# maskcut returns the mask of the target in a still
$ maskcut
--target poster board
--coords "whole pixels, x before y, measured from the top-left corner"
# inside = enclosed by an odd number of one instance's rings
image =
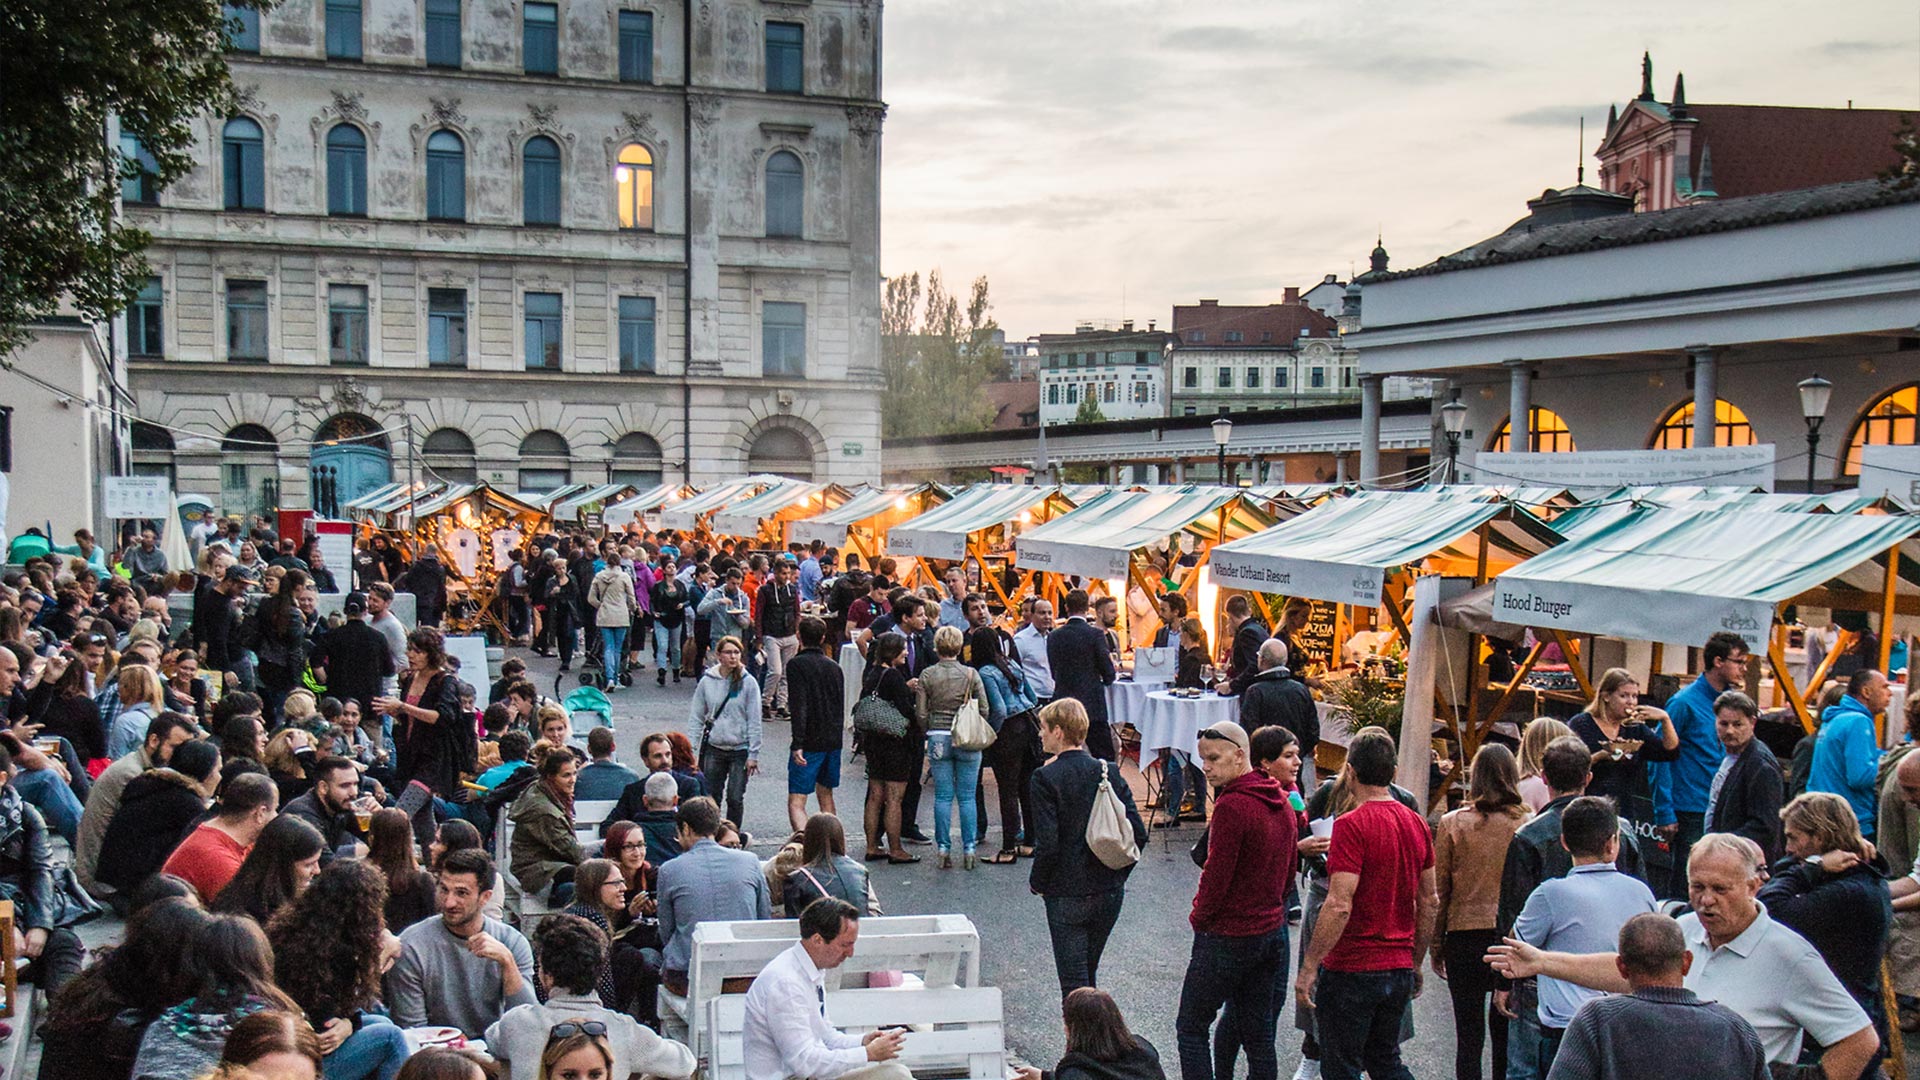
[[[311,524],[316,543],[327,568],[332,571],[336,587],[333,592],[343,592],[351,585],[353,574],[353,542],[354,526],[352,522],[323,519],[313,519]]]
[[[1306,672],[1323,673],[1331,668],[1336,652],[1336,627],[1337,605],[1330,602],[1315,599],[1307,601],[1311,607],[1308,621],[1298,634],[1297,639],[1303,657],[1289,657],[1288,667],[1297,674]]]
[[[1868,445],[1862,447],[1858,491],[1864,495],[1887,495],[1913,506],[1920,506],[1920,446]]]
[[[458,677],[484,694],[494,677],[488,666],[486,639],[481,635],[451,635],[444,638],[445,648],[448,655],[458,659],[461,665]]]
[[[156,519],[164,521],[172,517],[174,509],[173,495],[167,478],[158,476],[119,476],[103,478],[104,512],[109,519]]]

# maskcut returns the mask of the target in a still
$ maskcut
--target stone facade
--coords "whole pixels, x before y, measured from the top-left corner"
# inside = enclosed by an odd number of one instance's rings
[[[1131,420],[1167,415],[1166,361],[1172,338],[1162,331],[1135,331],[1129,321],[1121,329],[1109,331],[1082,325],[1074,334],[1042,334],[1035,337],[1039,383],[1039,423],[1045,426],[1073,423],[1083,401],[1091,397],[1107,420]]]
[[[258,16],[259,51],[232,56],[241,113],[260,130],[259,207],[233,207],[248,163],[227,116],[204,121],[197,170],[127,216],[155,236],[149,257],[162,288],[159,348],[131,361],[138,413],[165,430],[136,429],[136,468],[173,471],[177,488],[250,504],[309,505],[309,468],[323,459],[345,478],[341,501],[380,474],[474,476],[513,490],[554,482],[660,478],[706,483],[762,468],[851,483],[878,478],[880,6],[877,0],[701,0],[689,6],[633,0],[561,0],[551,5],[470,0],[459,6],[458,67],[428,65],[427,9],[415,0],[363,0],[355,60],[340,56],[342,4],[289,0]],[[248,350],[233,283],[265,284],[264,330]],[[554,12],[553,74],[528,74],[538,55],[534,10]],[[776,76],[771,23],[798,64],[798,84]],[[363,147],[355,204],[352,154],[331,149],[344,125]],[[446,145],[456,146],[459,173],[444,171]],[[532,159],[557,150],[557,170]]]

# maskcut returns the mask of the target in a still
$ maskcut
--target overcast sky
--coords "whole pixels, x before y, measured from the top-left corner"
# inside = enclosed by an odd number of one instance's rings
[[[1812,6],[1778,0],[1542,4],[1534,0],[1314,3],[1268,0],[893,0],[885,16],[884,269],[890,275],[938,267],[954,281],[988,275],[998,319],[1011,337],[1071,330],[1075,319],[1169,318],[1171,306],[1205,296],[1239,304],[1278,300],[1283,288],[1364,267],[1378,227],[1398,269],[1419,265],[1497,232],[1525,213],[1524,200],[1574,181],[1579,116],[1587,117],[1588,180],[1609,103],[1623,104],[1637,92],[1641,51],[1652,50],[1656,93],[1667,101],[1677,69],[1685,72],[1690,102],[1920,108],[1920,9],[1909,0],[1854,0]]]

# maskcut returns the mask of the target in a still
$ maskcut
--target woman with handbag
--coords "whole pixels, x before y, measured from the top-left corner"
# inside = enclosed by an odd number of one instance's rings
[[[971,664],[980,674],[988,706],[987,720],[997,736],[985,752],[985,761],[995,772],[1003,830],[1001,850],[987,860],[990,864],[1005,865],[1015,863],[1020,855],[1032,856],[1032,847],[1024,844],[1023,827],[1033,821],[1028,783],[1040,760],[1039,735],[1034,713],[1038,701],[1017,665],[1005,657],[1000,630],[990,626],[974,630],[970,636],[968,652]]]
[[[938,661],[921,673],[920,680],[927,718],[927,757],[935,788],[934,835],[941,869],[952,869],[951,820],[954,803],[958,797],[964,870],[973,870],[977,864],[976,854],[978,811],[976,796],[984,745],[956,730],[956,726],[979,721],[986,695],[979,673],[958,660],[965,638],[958,626],[942,626],[933,635]]]
[[[718,662],[704,673],[691,700],[688,728],[701,732],[696,750],[700,769],[708,778],[715,798],[723,796],[730,821],[743,821],[745,791],[749,776],[758,772],[762,730],[761,687],[744,665],[746,649],[739,637],[721,637],[714,649]]]
[[[868,784],[864,816],[868,862],[885,859],[893,865],[920,862],[919,856],[909,854],[902,845],[902,803],[916,756],[914,742],[921,734],[918,698],[906,671],[906,638],[891,631],[875,637],[870,644],[863,677],[862,696],[854,709],[854,722],[867,763]],[[889,846],[884,851],[878,847],[883,835]]]

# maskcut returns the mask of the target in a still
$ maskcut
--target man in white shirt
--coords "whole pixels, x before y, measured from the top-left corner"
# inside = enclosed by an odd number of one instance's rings
[[[840,966],[855,950],[861,912],[839,898],[825,897],[810,904],[800,916],[800,942],[766,965],[754,980],[745,1000],[744,1051],[746,1074],[759,1080],[911,1080],[913,1074],[897,1060],[904,1037],[898,1029],[877,1030],[858,1037],[834,1029],[825,1017],[824,972]]]
[[[1699,998],[1720,1003],[1745,1019],[1760,1037],[1769,1063],[1794,1063],[1799,1059],[1804,1035],[1826,1048],[1819,1065],[1828,1080],[1856,1080],[1880,1044],[1870,1020],[1811,945],[1794,931],[1772,920],[1757,897],[1762,880],[1759,845],[1743,837],[1714,832],[1693,845],[1687,865],[1691,911],[1677,920],[1693,959],[1683,984]],[[1581,955],[1541,951],[1512,937],[1489,952],[1488,962],[1508,979],[1544,975],[1615,994],[1631,992],[1612,952]]]
[[[1039,701],[1044,704],[1053,697],[1055,688],[1047,653],[1047,635],[1052,631],[1054,614],[1051,603],[1045,599],[1033,598],[1027,612],[1027,623],[1013,635],[1014,649],[1023,674]]]

